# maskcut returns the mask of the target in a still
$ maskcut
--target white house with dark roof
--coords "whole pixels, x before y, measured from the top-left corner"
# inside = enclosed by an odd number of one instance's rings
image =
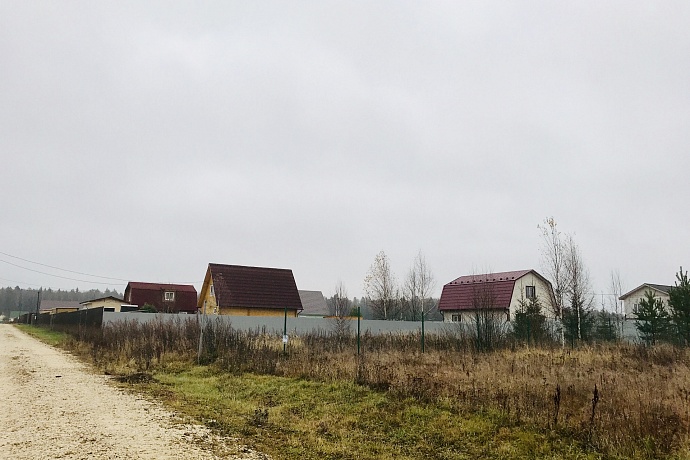
[[[490,310],[495,317],[503,318],[507,321],[513,320],[521,302],[533,299],[538,299],[542,307],[543,314],[549,317],[553,317],[553,307],[555,300],[551,283],[533,269],[514,271],[462,276],[444,285],[439,304],[439,310],[442,314],[444,322],[469,322],[479,310]]]
[[[644,299],[646,291],[651,291],[657,298],[661,299],[665,308],[668,308],[669,292],[673,286],[649,283],[645,283],[619,297],[619,300],[623,300],[623,308],[625,315],[625,319],[637,319],[637,318],[634,312],[639,305],[640,301]]]

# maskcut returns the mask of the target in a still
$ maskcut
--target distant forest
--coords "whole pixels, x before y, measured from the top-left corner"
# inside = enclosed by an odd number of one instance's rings
[[[115,290],[106,289],[104,292],[97,289],[93,289],[86,291],[81,291],[77,288],[69,291],[65,290],[39,289],[22,289],[18,287],[13,287],[0,288],[0,315],[10,316],[10,312],[36,312],[39,291],[41,300],[77,301],[80,302],[110,296],[122,298],[122,295]]]

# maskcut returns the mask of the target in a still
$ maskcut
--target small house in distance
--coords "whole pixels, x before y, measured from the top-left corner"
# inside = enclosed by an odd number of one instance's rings
[[[665,308],[668,308],[669,292],[673,286],[663,285],[657,284],[645,283],[618,298],[623,301],[623,310],[625,314],[625,319],[636,319],[637,317],[634,312],[639,305],[640,301],[644,299],[646,291],[651,291],[656,297],[661,299]]]
[[[153,305],[158,312],[171,313],[196,313],[197,309],[197,292],[193,285],[167,284],[139,282],[129,282],[124,292],[125,302],[131,305],[137,305],[142,308],[145,304]]]
[[[124,300],[113,296],[108,296],[106,297],[84,301],[80,303],[82,309],[100,308],[104,308],[104,311],[115,312],[121,312],[121,306],[125,303]]]
[[[286,310],[289,317],[295,317],[303,309],[292,271],[288,269],[226,265],[211,263],[208,267],[198,301],[198,309],[207,314],[235,315],[240,316],[283,316]]]
[[[299,314],[300,317],[304,316],[315,317],[326,317],[332,314],[324,297],[322,291],[298,290],[303,309]]]
[[[439,304],[439,310],[442,314],[444,322],[470,322],[477,312],[488,310],[495,318],[502,318],[506,321],[513,320],[521,302],[537,299],[541,305],[543,314],[547,316],[553,316],[552,312],[555,301],[552,287],[549,281],[534,270],[515,271],[462,276],[444,285]]]
[[[40,302],[39,313],[46,313],[55,314],[62,313],[71,312],[79,310],[80,306],[79,301],[69,301],[47,300],[41,300]]]

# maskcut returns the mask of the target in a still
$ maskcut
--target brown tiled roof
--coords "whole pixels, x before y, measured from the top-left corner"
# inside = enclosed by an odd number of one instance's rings
[[[464,276],[458,278],[444,285],[439,304],[439,310],[471,310],[476,308],[475,301],[478,295],[490,294],[492,298],[492,305],[484,306],[496,309],[508,309],[510,304],[516,280],[533,271],[533,270],[514,271]]]
[[[208,264],[213,283],[216,300],[219,307],[240,307],[267,308],[301,310],[302,306],[292,271],[288,269],[284,269],[215,264]]]

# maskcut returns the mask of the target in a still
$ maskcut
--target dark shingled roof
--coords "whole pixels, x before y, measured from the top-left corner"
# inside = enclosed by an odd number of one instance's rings
[[[619,297],[619,300],[625,300],[629,296],[635,292],[643,288],[648,287],[662,292],[669,293],[674,286],[665,285],[649,283],[645,283]]]
[[[303,308],[301,315],[305,315],[328,316],[330,313],[328,305],[321,291],[313,291],[299,290],[299,294]]]
[[[41,300],[39,310],[44,311],[51,310],[55,308],[75,308],[79,309],[81,306],[78,301],[71,301],[49,300]]]
[[[221,307],[244,307],[282,309],[286,308],[292,310],[302,310],[302,305],[292,270],[284,269],[215,264],[211,263],[209,267],[214,289],[217,305]]]
[[[472,310],[476,308],[474,301],[477,296],[481,296],[486,292],[490,292],[493,301],[490,307],[496,309],[508,309],[510,304],[516,280],[533,271],[532,270],[515,271],[464,276],[444,285],[439,304],[439,310]]]

